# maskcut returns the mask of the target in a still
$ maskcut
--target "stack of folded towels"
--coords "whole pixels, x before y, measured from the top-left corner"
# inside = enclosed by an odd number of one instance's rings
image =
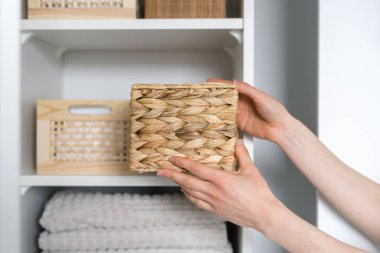
[[[44,253],[61,253],[65,252],[88,253],[191,253],[231,253],[232,249],[227,237],[226,225],[224,221],[214,215],[198,209],[182,195],[178,194],[148,195],[128,194],[109,194],[85,192],[69,192],[65,191],[56,193],[47,203],[40,222],[45,231],[40,234],[39,244]]]

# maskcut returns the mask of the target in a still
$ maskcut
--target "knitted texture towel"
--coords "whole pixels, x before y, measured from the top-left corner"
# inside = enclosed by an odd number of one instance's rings
[[[120,250],[110,250],[102,251],[104,250],[98,251],[75,251],[65,252],[68,253],[232,253],[232,249],[230,248],[226,248],[204,249],[190,249],[177,248],[173,249],[142,249]],[[45,251],[42,253],[63,253],[60,251]]]
[[[178,194],[150,195],[125,194],[114,194],[90,193],[78,192],[57,192],[47,204],[40,220],[41,226],[50,232],[60,232],[91,228],[117,228],[146,227],[151,228],[153,227],[189,225],[210,225],[223,223],[223,220],[214,215],[197,208],[182,195]]]
[[[98,250],[117,249],[172,248],[189,248],[194,249],[217,248],[225,248],[229,247],[226,228],[225,224],[216,224],[218,225],[196,226],[184,226],[153,228],[149,229],[145,228],[115,229],[85,229],[76,231],[55,233],[43,232],[40,236],[39,242],[40,248],[46,251],[61,251]]]
[[[232,253],[232,247],[228,241],[226,225],[222,219],[197,208],[181,194],[143,195],[123,193],[110,194],[98,193],[63,191],[55,194],[52,199],[47,202],[40,223],[47,231],[40,233],[39,244],[44,253],[188,253]]]

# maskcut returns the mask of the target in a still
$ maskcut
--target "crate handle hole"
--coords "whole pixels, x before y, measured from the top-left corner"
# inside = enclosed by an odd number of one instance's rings
[[[89,106],[75,105],[69,107],[69,113],[77,115],[88,115],[92,116],[101,115],[106,115],[111,113],[112,112],[112,108],[108,106],[99,105],[93,106]]]

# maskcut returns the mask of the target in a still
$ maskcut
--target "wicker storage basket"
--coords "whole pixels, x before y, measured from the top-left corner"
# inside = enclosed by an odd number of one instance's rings
[[[226,18],[226,0],[178,0],[174,1],[170,0],[145,0],[144,4],[145,12],[145,18]]]
[[[229,85],[217,83],[206,83],[202,85],[191,84],[175,85],[149,85],[139,84],[132,87],[131,100],[131,124],[130,169],[141,173],[148,172],[154,172],[162,168],[181,169],[169,163],[168,158],[173,155],[187,157],[213,168],[231,171],[235,169],[236,161],[234,152],[237,139],[236,117],[238,96],[236,85]]]
[[[119,101],[61,100],[40,100],[37,104],[37,170],[38,174],[86,174],[99,175],[124,174],[128,172],[128,152],[129,140],[128,142],[130,112],[129,107],[129,100]]]
[[[138,0],[28,0],[28,19],[128,19],[128,18],[132,19],[137,18],[138,8]]]

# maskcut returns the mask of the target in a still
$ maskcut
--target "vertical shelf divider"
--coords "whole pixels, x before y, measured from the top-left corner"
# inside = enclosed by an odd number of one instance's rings
[[[243,54],[242,58],[243,62],[242,66],[243,70],[242,77],[244,82],[254,85],[254,1],[250,0],[243,0],[243,11],[242,9],[244,23],[243,24]],[[254,238],[258,232],[253,229],[247,228],[241,228],[240,237],[240,253],[251,253],[255,251],[254,242]],[[244,141],[247,148],[252,159],[254,159],[254,147],[253,138],[245,134],[244,137]]]

